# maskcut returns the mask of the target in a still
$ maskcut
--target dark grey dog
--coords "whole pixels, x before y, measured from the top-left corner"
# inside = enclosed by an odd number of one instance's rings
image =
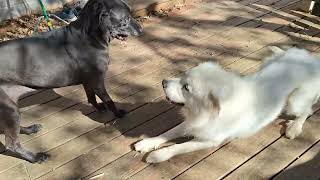
[[[125,113],[123,110],[117,109],[114,103],[106,91],[104,80],[109,59],[107,50],[111,40],[115,38],[123,40],[129,35],[136,36],[140,35],[142,31],[141,26],[134,20],[130,14],[130,8],[126,3],[120,0],[90,0],[83,9],[77,21],[73,22],[68,26],[52,32],[44,33],[39,36],[9,41],[0,44],[0,117],[1,115],[0,125],[5,134],[5,139],[6,153],[10,155],[24,159],[34,163],[40,163],[48,159],[47,153],[39,153],[35,154],[22,148],[18,139],[19,133],[30,134],[35,133],[40,130],[41,126],[36,124],[28,127],[20,127],[20,116],[17,104],[19,96],[31,90],[62,87],[72,85],[82,84],[84,88],[89,102],[98,110],[104,110],[107,108],[113,112],[117,117],[122,117]],[[95,94],[104,102],[99,105],[96,100]]]

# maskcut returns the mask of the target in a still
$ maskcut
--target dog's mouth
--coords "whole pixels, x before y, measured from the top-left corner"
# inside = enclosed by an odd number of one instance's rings
[[[126,41],[128,37],[128,35],[124,34],[118,34],[114,37],[117,39],[122,41]]]
[[[171,100],[166,96],[167,101],[171,103],[172,104],[179,106],[184,106],[184,103],[178,103]]]

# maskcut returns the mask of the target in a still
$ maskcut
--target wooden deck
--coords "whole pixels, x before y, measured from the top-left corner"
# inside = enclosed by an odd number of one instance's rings
[[[111,51],[112,62],[106,81],[109,92],[118,105],[130,112],[124,119],[117,119],[110,113],[98,113],[88,104],[82,87],[78,86],[42,91],[21,100],[22,125],[41,123],[44,127],[42,131],[32,136],[20,135],[23,146],[35,152],[46,151],[53,157],[45,164],[34,164],[0,154],[0,179],[68,179],[133,179],[146,180],[169,179],[189,180],[200,179],[264,179],[268,178],[283,179],[320,179],[320,173],[320,118],[317,112],[305,123],[303,134],[295,140],[290,140],[283,137],[283,120],[279,119],[255,135],[247,139],[235,140],[223,146],[178,156],[166,162],[154,165],[147,164],[142,161],[143,155],[132,150],[132,144],[144,137],[157,135],[181,123],[182,119],[178,109],[165,101],[160,83],[163,78],[175,76],[203,61],[215,59],[226,67],[224,68],[245,74],[253,72],[259,67],[261,60],[268,52],[266,45],[296,45],[314,51],[319,51],[319,18],[292,10],[301,5],[303,0],[209,0],[204,3],[196,3],[178,8],[165,17],[160,18],[152,17],[143,22],[145,34],[141,37],[124,42],[114,41]],[[1,141],[5,140],[2,134]]]

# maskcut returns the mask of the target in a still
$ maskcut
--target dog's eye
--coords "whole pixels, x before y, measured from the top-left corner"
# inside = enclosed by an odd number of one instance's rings
[[[183,89],[187,91],[188,93],[189,91],[189,85],[188,84],[184,84],[183,87]]]

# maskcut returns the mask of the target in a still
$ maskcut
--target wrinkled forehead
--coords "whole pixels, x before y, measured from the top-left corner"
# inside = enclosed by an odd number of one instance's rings
[[[193,84],[193,82],[195,79],[196,78],[191,75],[193,74],[188,71],[186,72],[181,76],[180,81],[181,84],[191,84],[189,85]]]
[[[118,19],[122,19],[126,17],[130,16],[130,12],[129,9],[125,8],[121,8],[117,7],[116,8],[112,8],[110,11],[110,16],[113,18]]]
[[[130,13],[130,8],[126,1],[122,0],[104,0],[103,2],[106,8],[107,6],[111,11],[112,14],[117,15],[124,15],[128,13]]]
[[[183,81],[186,82],[190,82],[196,80],[201,79],[201,76],[198,75],[200,74],[196,71],[192,69],[187,71],[186,71],[182,77]]]

